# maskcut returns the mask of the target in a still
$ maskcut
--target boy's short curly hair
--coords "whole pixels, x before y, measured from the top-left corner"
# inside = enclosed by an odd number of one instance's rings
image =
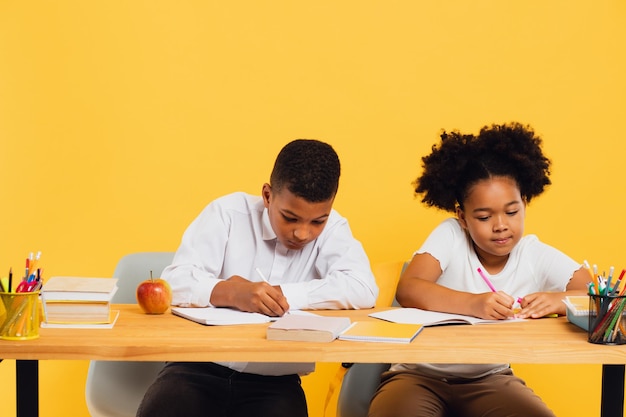
[[[454,212],[458,204],[461,209],[470,189],[478,181],[494,177],[507,177],[516,181],[522,197],[528,202],[534,197],[540,195],[550,183],[550,161],[543,153],[541,149],[542,140],[536,135],[531,127],[517,123],[486,126],[482,128],[477,136],[453,131],[449,133],[443,131],[439,146],[433,145],[431,154],[422,158],[423,166],[423,174],[414,182],[415,194],[423,194],[422,203],[450,212]]]
[[[277,156],[270,178],[272,188],[278,192],[284,187],[297,196],[311,202],[320,202],[332,199],[337,193],[340,174],[340,162],[337,154],[329,144],[314,139],[297,139],[285,145]]]

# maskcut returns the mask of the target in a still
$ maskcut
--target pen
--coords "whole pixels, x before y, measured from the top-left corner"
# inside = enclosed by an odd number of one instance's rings
[[[600,294],[599,289],[599,283],[596,275],[591,268],[587,260],[584,260],[583,264],[589,273],[592,279],[592,281],[594,285],[594,289],[597,294]]]
[[[264,282],[269,283],[269,282],[262,272],[261,271],[259,267],[256,267],[255,269]]]
[[[479,274],[486,284],[488,285],[492,292],[497,292],[497,291],[493,285],[487,277],[483,272],[481,268],[479,267],[477,270]]]
[[[595,292],[595,288],[593,283],[591,282],[590,281],[587,285],[588,290],[588,294],[591,295],[596,295]]]
[[[492,292],[496,293],[497,291],[496,289],[491,282],[484,273],[480,267],[477,270],[479,274],[486,284],[488,285]],[[521,296],[520,298],[519,296],[516,300],[518,304],[520,304],[521,307],[522,300]]]
[[[34,275],[36,268],[41,256],[41,251],[38,251],[36,255],[33,260],[32,251],[30,255],[29,270],[29,280]]]
[[[614,294],[616,294],[621,293],[626,286],[625,287],[622,287],[622,283],[622,279],[623,279],[625,272],[626,274],[626,269],[622,269],[622,270],[616,283],[614,287],[613,295]],[[622,288],[621,291],[620,288],[621,286]]]
[[[609,295],[612,291],[611,284],[613,276],[614,271],[614,267],[612,265],[609,270],[609,273],[607,279],[606,290]]]
[[[33,287],[32,286],[31,292],[34,292],[39,291],[42,287],[42,283],[41,281],[37,281]]]

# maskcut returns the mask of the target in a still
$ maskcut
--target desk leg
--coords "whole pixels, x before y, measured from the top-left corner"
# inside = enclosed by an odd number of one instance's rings
[[[38,372],[38,360],[16,360],[16,395],[17,417],[37,417],[39,413]]]
[[[606,417],[623,416],[624,404],[624,387],[625,365],[603,365],[602,372],[602,384],[601,407],[601,417]]]

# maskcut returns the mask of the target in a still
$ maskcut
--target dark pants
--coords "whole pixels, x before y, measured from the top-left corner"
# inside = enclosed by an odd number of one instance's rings
[[[137,413],[137,417],[173,417],[177,416],[192,417],[308,417],[306,399],[298,375],[274,376],[265,376],[238,372],[213,363],[173,362],[167,364],[145,395]]]

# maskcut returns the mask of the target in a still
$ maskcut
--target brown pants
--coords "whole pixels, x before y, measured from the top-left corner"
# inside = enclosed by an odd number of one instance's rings
[[[509,369],[495,374],[475,379],[456,379],[452,381],[439,378],[426,377],[409,371],[387,372],[382,375],[381,383],[370,404],[369,417],[510,417],[514,416],[525,417],[555,417],[554,413],[542,401],[521,379],[513,375],[512,371]]]

